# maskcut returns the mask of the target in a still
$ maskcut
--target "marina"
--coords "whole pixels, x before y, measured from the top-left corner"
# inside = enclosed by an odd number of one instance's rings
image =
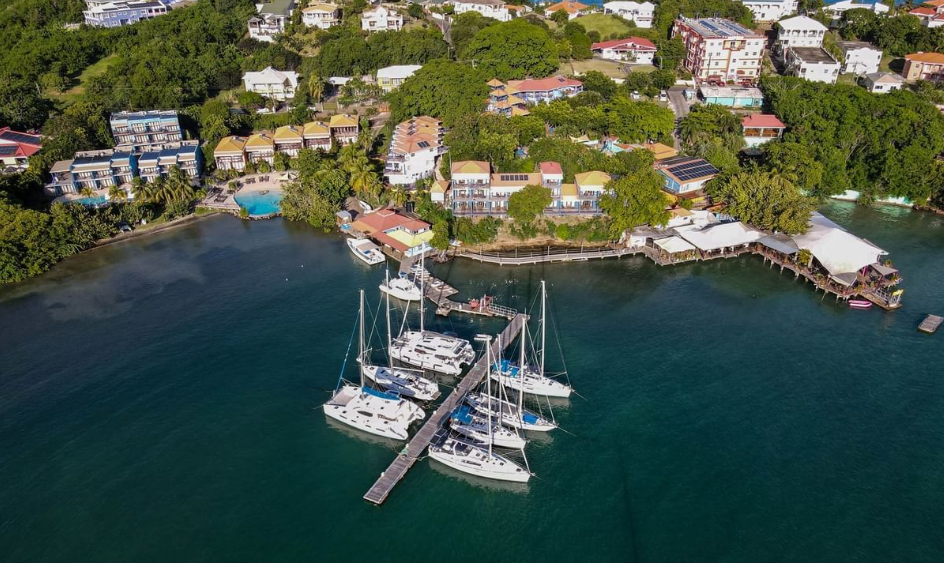
[[[455,388],[428,418],[421,428],[412,438],[389,466],[378,478],[362,498],[379,506],[387,499],[393,489],[404,477],[422,455],[458,405],[460,405],[468,393],[482,382],[486,375],[489,361],[484,355],[472,367]],[[517,338],[523,327],[526,315],[518,313],[494,341],[490,342],[491,354],[496,357],[513,341]]]

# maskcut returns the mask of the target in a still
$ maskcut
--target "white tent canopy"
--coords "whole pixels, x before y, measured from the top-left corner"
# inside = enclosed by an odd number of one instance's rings
[[[862,268],[878,262],[879,257],[888,253],[860,238],[849,233],[819,213],[815,211],[811,217],[808,230],[805,234],[792,237],[799,248],[809,250],[812,254],[832,276],[837,276],[856,272]]]
[[[762,232],[752,229],[740,222],[732,222],[713,225],[699,230],[687,230],[677,229],[680,236],[702,251],[711,251],[724,248],[736,247],[751,243],[764,236]]]
[[[672,236],[670,237],[654,240],[654,244],[665,251],[670,254],[695,250],[695,247],[678,236]]]

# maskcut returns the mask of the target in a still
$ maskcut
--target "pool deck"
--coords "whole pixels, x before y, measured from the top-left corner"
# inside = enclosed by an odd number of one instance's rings
[[[200,202],[200,206],[227,211],[239,212],[240,205],[234,200],[237,195],[264,191],[281,192],[283,183],[289,181],[285,177],[288,172],[272,172],[265,174],[257,174],[249,175],[233,180],[241,185],[237,193],[229,193],[228,188],[230,181],[214,183],[212,187],[222,189],[222,194],[210,195]],[[217,195],[226,196],[218,202]],[[268,177],[266,181],[259,180]]]

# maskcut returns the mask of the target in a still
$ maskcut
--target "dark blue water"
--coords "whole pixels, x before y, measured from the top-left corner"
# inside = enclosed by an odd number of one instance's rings
[[[563,429],[528,445],[528,458],[538,477],[522,489],[470,481],[427,460],[419,463],[379,509],[360,498],[393,457],[395,445],[365,439],[329,425],[319,409],[338,378],[356,313],[357,288],[364,287],[376,307],[381,270],[357,262],[339,237],[281,220],[246,222],[222,216],[143,239],[99,249],[67,261],[38,279],[0,291],[0,559],[13,562],[136,561],[744,561],[944,561],[944,335],[922,336],[915,327],[926,312],[944,312],[944,218],[894,209],[872,210],[834,204],[826,213],[887,250],[904,275],[905,307],[895,312],[851,310],[751,258],[662,269],[641,258],[526,268],[491,267],[458,260],[437,270],[468,297],[488,292],[505,304],[522,308],[533,302],[540,279],[547,279],[561,350],[548,359],[551,369],[567,368],[580,395],[554,410]],[[433,327],[470,336],[500,330],[501,322],[432,318]]]

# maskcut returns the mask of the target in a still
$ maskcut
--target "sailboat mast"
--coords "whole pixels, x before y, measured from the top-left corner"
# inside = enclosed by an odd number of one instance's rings
[[[518,413],[519,421],[523,424],[524,417],[523,412],[524,380],[525,374],[526,352],[526,343],[528,332],[528,328],[527,321],[528,317],[527,314],[523,317],[522,326],[521,346],[519,368],[519,384],[521,387],[518,391]]]
[[[425,282],[424,276],[425,268],[425,252],[421,254],[420,287],[420,334],[422,335],[424,331],[425,288],[424,284]]]
[[[359,314],[359,353],[358,358],[360,381],[361,386],[364,387],[364,364],[365,360],[364,355],[365,338],[364,321],[364,293],[363,289],[359,289],[359,296],[360,305]]]
[[[486,352],[486,362],[487,370],[486,374],[487,390],[487,395],[489,403],[489,407],[487,410],[488,450],[490,460],[492,456],[492,450],[493,440],[492,433],[491,384],[490,385],[491,379],[490,375],[491,369],[491,362],[490,358],[491,340],[489,338],[485,340]]]
[[[389,291],[389,270],[385,269],[385,284],[388,289],[385,293],[386,309],[387,340],[387,345],[388,367],[392,368],[393,366],[391,350],[392,346],[391,338],[391,319],[390,314]]]
[[[541,348],[540,359],[540,375],[544,376],[545,370],[546,333],[546,291],[545,282],[543,279],[541,282]]]

